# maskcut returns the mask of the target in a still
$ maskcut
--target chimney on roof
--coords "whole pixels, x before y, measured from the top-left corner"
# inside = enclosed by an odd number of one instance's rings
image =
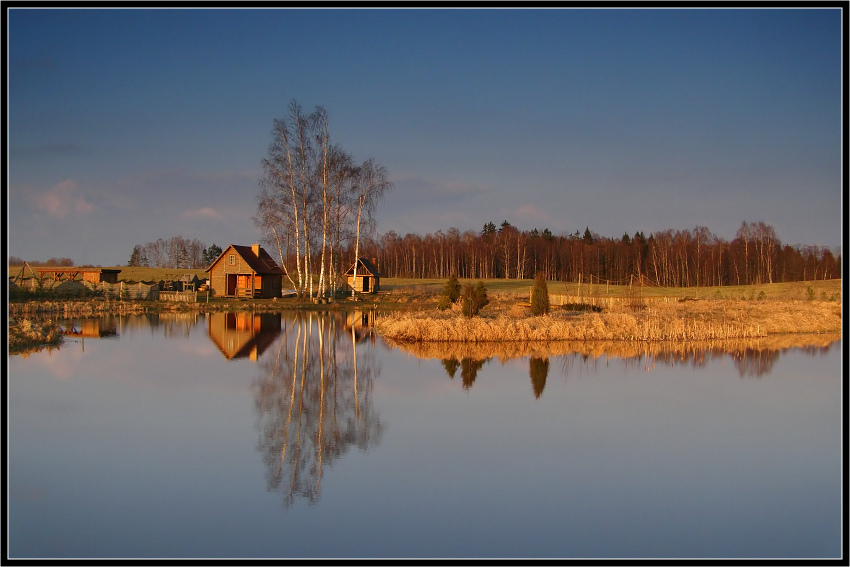
[[[260,249],[260,245],[258,244],[252,244],[251,247],[252,251],[256,257],[259,257]]]

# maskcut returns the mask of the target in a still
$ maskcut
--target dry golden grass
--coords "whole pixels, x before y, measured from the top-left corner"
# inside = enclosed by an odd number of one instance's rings
[[[380,318],[375,325],[381,335],[396,342],[467,342],[627,340],[649,341],[716,340],[760,337],[780,333],[810,333],[841,332],[841,304],[836,302],[808,301],[765,301],[713,300],[663,303],[638,311],[623,310],[599,313],[556,311],[541,317],[526,316],[524,309],[501,300],[485,310],[482,317],[468,319],[459,314],[457,308],[443,312],[435,310],[391,313]]]

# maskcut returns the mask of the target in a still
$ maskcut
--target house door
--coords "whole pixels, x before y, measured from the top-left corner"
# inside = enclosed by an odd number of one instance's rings
[[[226,291],[225,296],[234,296],[236,292],[236,278],[237,280],[236,274],[226,274]]]
[[[248,293],[253,297],[253,291],[250,287],[250,276],[246,274],[238,274],[237,277],[236,287],[237,289],[237,294],[242,293]]]
[[[364,293],[368,293],[370,291],[369,287],[370,283],[369,277],[364,275],[362,285],[362,290]]]

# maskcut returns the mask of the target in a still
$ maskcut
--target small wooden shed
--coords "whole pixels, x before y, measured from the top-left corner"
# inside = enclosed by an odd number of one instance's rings
[[[180,277],[177,283],[178,283],[179,291],[196,291],[202,282],[203,280],[199,279],[195,274],[188,273]]]
[[[206,270],[208,274],[208,284],[212,295],[216,296],[246,298],[266,298],[281,297],[282,280],[285,272],[258,243],[250,246],[229,245]]]
[[[356,282],[354,272],[354,264],[346,273],[346,280],[349,286],[357,292],[364,293],[374,293],[379,290],[380,278],[380,274],[377,268],[376,258],[371,260],[362,257],[358,259],[356,266],[357,267]]]

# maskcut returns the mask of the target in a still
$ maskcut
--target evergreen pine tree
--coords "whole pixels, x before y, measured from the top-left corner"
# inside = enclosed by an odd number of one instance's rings
[[[531,300],[531,314],[534,316],[544,315],[549,313],[550,307],[548,294],[548,290],[544,274],[542,272],[538,272],[535,277],[535,283],[532,291]]]

